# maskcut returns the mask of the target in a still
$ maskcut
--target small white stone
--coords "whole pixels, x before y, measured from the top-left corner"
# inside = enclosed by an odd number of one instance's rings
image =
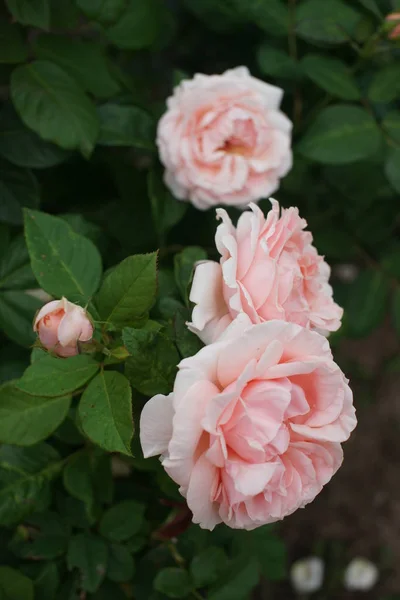
[[[290,571],[290,577],[293,588],[299,593],[311,593],[319,590],[322,586],[324,574],[324,562],[320,558],[313,556],[312,556],[299,560],[292,564]]]
[[[347,567],[344,574],[344,585],[349,590],[369,591],[377,582],[379,575],[378,569],[374,563],[367,559],[361,557],[357,557],[350,562]]]

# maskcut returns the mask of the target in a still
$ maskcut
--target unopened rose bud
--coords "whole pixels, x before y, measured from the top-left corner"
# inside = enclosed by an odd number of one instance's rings
[[[400,37],[400,14],[398,11],[397,13],[393,13],[388,15],[386,18],[386,22],[391,26],[389,31],[388,36],[391,39],[396,39]]]
[[[65,297],[60,300],[52,301],[43,306],[36,316],[33,328],[37,333],[42,344],[45,348],[52,351],[60,357],[69,357],[78,354],[78,341],[85,342],[91,340],[93,335],[93,326],[85,310],[81,307],[68,301]]]
[[[300,594],[312,593],[319,590],[322,586],[324,574],[324,564],[321,558],[312,556],[296,561],[292,566],[290,570],[290,577],[293,588]]]
[[[350,590],[369,591],[377,582],[379,575],[376,565],[369,560],[361,557],[357,557],[352,560],[347,567],[344,574],[344,584],[347,589]]]

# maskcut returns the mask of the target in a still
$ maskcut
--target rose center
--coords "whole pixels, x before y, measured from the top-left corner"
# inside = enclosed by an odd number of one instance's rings
[[[247,156],[251,154],[256,142],[256,133],[253,121],[250,119],[243,120],[239,119],[234,121],[231,135],[225,139],[219,149],[226,153]]]

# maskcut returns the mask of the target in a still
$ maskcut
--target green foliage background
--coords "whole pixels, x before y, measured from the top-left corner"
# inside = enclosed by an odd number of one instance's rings
[[[135,431],[142,404],[154,393],[170,393],[179,359],[194,354],[202,344],[184,328],[190,312],[187,292],[195,260],[214,256],[215,215],[176,201],[164,186],[155,146],[155,128],[173,86],[196,72],[217,73],[245,63],[254,75],[284,88],[283,110],[294,122],[294,165],[276,196],[284,206],[297,205],[313,233],[316,246],[333,267],[334,298],[345,307],[344,327],[330,338],[335,349],[347,338],[365,338],[387,318],[400,337],[400,44],[387,38],[386,14],[400,9],[399,0],[36,0],[4,0],[0,8],[0,383],[0,600],[32,600],[207,598],[214,600],[246,600],[263,577],[275,582],[286,577],[286,549],[274,527],[244,533],[219,526],[212,534],[187,523],[191,519],[176,488],[155,459],[143,461]],[[34,347],[33,316],[42,303],[30,290],[39,289],[87,306],[98,326],[92,353],[61,361]],[[355,265],[357,276],[345,279],[336,265]],[[387,369],[400,370],[400,357],[393,355]],[[372,382],[366,373],[361,374],[367,399]],[[267,199],[259,204],[268,211]]]

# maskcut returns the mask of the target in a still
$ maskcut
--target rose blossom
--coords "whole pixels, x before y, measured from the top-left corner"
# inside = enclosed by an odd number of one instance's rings
[[[190,200],[199,210],[220,204],[242,206],[270,195],[279,188],[279,179],[288,172],[292,165],[291,144],[291,122],[279,109],[283,90],[252,77],[246,67],[239,67],[217,75],[196,74],[193,79],[184,81],[174,89],[174,93],[167,101],[167,110],[159,122],[157,140],[161,160],[166,168],[164,181],[179,200]]]
[[[296,323],[308,328],[320,331],[334,331],[339,328],[343,311],[332,299],[332,289],[329,284],[330,268],[312,244],[312,233],[303,231],[307,224],[305,220],[299,217],[297,208],[284,209],[279,217],[279,203],[271,198],[272,208],[266,217],[255,204],[250,205],[251,210],[241,214],[236,229],[225,210],[219,208],[216,215],[223,220],[216,230],[216,245],[221,257],[220,262],[208,261],[201,262],[196,268],[189,300],[196,304],[188,327],[206,343],[216,340],[226,327],[238,314],[246,313],[254,324],[274,319],[280,319]]]
[[[180,490],[193,514],[193,521],[207,530],[222,522],[234,528],[252,529],[281,519],[313,500],[342,464],[341,442],[347,440],[356,423],[351,391],[341,370],[333,361],[328,342],[325,337],[292,323],[275,320],[253,326],[246,315],[240,315],[230,326],[221,340],[202,348],[196,355],[181,361],[172,394],[168,396],[156,395],[143,407],[140,423],[140,437],[145,458],[161,454],[161,462],[170,477],[180,486]]]
[[[386,18],[386,22],[393,24],[393,29],[392,27],[389,33],[388,36],[391,39],[396,39],[400,37],[400,12],[396,13],[393,13],[389,14]]]
[[[64,297],[60,300],[51,301],[41,308],[35,319],[33,329],[38,332],[39,339],[45,348],[52,351],[59,356],[64,357],[68,357],[78,354],[78,341],[87,341],[91,340],[93,333],[93,326],[84,309],[77,305],[70,302]]]

